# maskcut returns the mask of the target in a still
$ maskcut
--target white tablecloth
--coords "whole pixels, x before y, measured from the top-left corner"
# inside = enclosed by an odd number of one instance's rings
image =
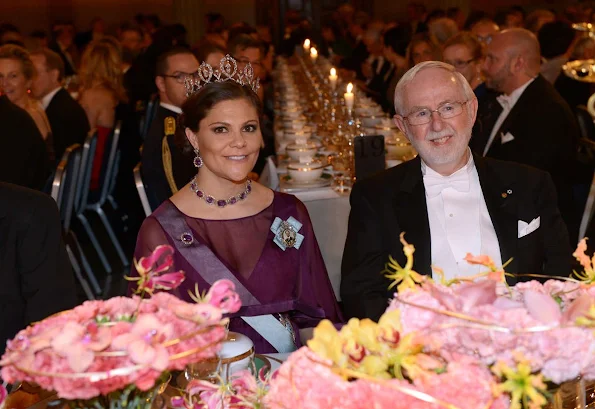
[[[350,210],[349,197],[346,195],[339,195],[330,188],[317,190],[298,192],[292,193],[304,203],[310,215],[314,230],[336,297],[340,302],[340,297],[339,293],[341,274],[341,262],[347,231],[348,218]]]

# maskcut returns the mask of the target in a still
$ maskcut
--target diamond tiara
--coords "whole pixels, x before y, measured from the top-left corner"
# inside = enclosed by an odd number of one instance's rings
[[[228,54],[220,60],[219,68],[213,68],[210,64],[203,62],[199,67],[197,72],[192,76],[185,79],[186,94],[189,96],[197,92],[209,83],[217,82],[234,81],[243,86],[248,85],[256,94],[260,86],[259,78],[254,76],[254,71],[251,64],[247,63],[243,69],[238,69],[237,61]]]

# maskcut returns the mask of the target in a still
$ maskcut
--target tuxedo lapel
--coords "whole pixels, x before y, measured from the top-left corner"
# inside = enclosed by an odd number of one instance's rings
[[[518,118],[522,116],[523,112],[535,102],[535,98],[534,95],[536,90],[541,87],[541,81],[545,81],[540,75],[534,79],[532,83],[528,85],[512,109],[507,116],[498,130],[495,138],[499,138],[502,133],[506,134]]]
[[[501,176],[492,170],[483,158],[474,154],[474,159],[486,205],[497,236],[500,249],[502,264],[512,259],[511,263],[506,268],[512,271],[516,271],[518,251],[517,247],[518,241],[518,214],[517,210],[518,204],[514,181],[510,180],[502,180]]]
[[[414,270],[421,274],[431,275],[431,247],[430,232],[424,186],[421,171],[421,159],[417,157],[406,164],[407,168],[405,176],[394,199],[394,203],[397,221],[401,231],[405,233],[404,237],[407,242],[414,245],[415,249],[414,260]],[[398,251],[402,251],[399,247]]]

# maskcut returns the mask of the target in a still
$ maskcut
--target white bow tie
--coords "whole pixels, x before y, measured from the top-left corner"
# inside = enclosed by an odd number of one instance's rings
[[[461,192],[468,192],[470,189],[469,173],[466,171],[462,171],[446,177],[430,174],[423,175],[424,184],[427,195],[431,198],[440,194],[445,189],[449,187]]]
[[[498,96],[497,97],[497,101],[499,102],[503,109],[508,110],[510,109],[511,105],[511,97],[503,94]]]

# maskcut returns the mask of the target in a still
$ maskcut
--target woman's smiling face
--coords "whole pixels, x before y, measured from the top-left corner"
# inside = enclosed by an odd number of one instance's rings
[[[186,134],[190,142],[195,149],[199,149],[204,165],[200,172],[207,171],[221,178],[235,182],[239,182],[245,180],[254,167],[263,141],[260,127],[259,116],[257,110],[246,97],[223,101],[215,104],[205,117],[200,121],[198,131],[194,134],[190,129],[186,129]]]

